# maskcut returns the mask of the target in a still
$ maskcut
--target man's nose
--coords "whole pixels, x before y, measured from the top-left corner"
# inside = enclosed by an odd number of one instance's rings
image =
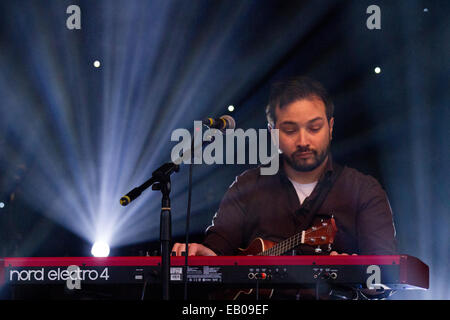
[[[304,147],[309,147],[309,141],[307,133],[306,134],[305,130],[299,130],[298,133],[296,142],[296,146],[299,147],[306,148]]]

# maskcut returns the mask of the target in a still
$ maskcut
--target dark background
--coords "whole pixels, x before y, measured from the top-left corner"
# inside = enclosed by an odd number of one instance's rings
[[[0,210],[0,256],[88,256],[96,233],[88,228],[96,223],[97,232],[106,222],[113,225],[126,215],[126,222],[112,234],[123,236],[111,244],[111,255],[140,255],[158,250],[160,194],[148,190],[127,213],[115,207],[113,213],[105,203],[118,203],[119,196],[146,180],[153,170],[168,159],[175,142],[170,142],[170,133],[176,128],[192,129],[193,121],[210,116],[233,115],[239,128],[266,128],[264,111],[271,83],[284,77],[303,74],[321,81],[333,97],[336,108],[332,150],[334,160],[377,178],[387,192],[393,210],[400,252],[418,257],[430,266],[431,290],[397,297],[448,299],[449,187],[449,139],[450,1],[390,1],[115,1],[31,1],[2,1],[0,5],[0,199],[6,206]],[[252,165],[195,165],[194,170],[191,221],[191,241],[200,241],[223,195],[236,176]],[[172,217],[174,241],[183,241],[187,199],[187,165],[172,178]],[[68,30],[66,7],[75,3],[82,9],[81,30]],[[366,8],[374,3],[381,8],[381,30],[368,30]],[[93,68],[93,60],[101,60],[101,68]],[[235,112],[226,111],[229,104],[235,105]],[[376,66],[381,67],[381,74],[373,73]]]

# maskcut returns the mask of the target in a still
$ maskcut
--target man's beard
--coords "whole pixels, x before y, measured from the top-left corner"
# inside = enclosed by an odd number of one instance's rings
[[[306,148],[299,149],[293,153],[289,156],[283,153],[282,155],[286,162],[291,167],[296,171],[301,172],[309,172],[315,169],[321,165],[326,159],[330,149],[330,141],[327,146],[323,151],[319,153],[315,150],[313,150]],[[295,156],[305,152],[311,152],[312,156],[308,158],[299,158]]]

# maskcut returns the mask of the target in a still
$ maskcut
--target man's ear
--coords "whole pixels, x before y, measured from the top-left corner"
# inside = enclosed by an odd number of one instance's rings
[[[332,135],[334,123],[334,117],[332,117],[329,121],[330,138],[330,140],[332,139]]]
[[[268,122],[267,125],[268,130],[270,134],[271,142],[274,145],[278,148],[278,152],[281,153],[280,149],[279,148],[279,133],[277,128],[276,130],[270,122]]]

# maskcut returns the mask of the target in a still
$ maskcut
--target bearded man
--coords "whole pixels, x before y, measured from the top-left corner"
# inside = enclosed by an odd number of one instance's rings
[[[330,149],[332,139],[334,120],[333,114],[334,106],[327,92],[320,83],[307,77],[296,77],[273,84],[266,112],[269,130],[278,129],[280,155],[281,159],[278,173],[274,175],[260,175],[260,167],[248,170],[237,177],[225,194],[202,243],[193,243],[189,245],[188,255],[235,255],[239,253],[239,248],[245,248],[256,238],[279,242],[309,228],[321,219],[333,216],[338,230],[331,249],[327,254],[389,255],[397,253],[392,211],[386,194],[377,180],[352,168],[341,166],[333,161]],[[316,254],[315,247],[301,245],[295,248],[295,254]],[[185,245],[177,242],[172,249],[179,256],[185,251]]]

